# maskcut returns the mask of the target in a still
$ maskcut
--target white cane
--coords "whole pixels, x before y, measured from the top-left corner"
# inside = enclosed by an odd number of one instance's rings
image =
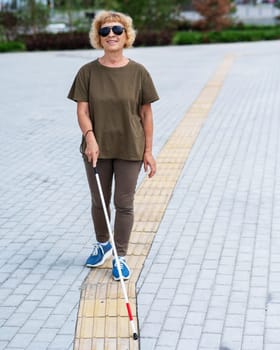
[[[102,204],[103,209],[106,222],[113,250],[114,255],[116,260],[117,267],[120,278],[120,282],[122,287],[122,290],[125,301],[128,314],[132,331],[133,333],[133,339],[137,341],[138,337],[133,319],[133,317],[130,305],[128,298],[126,289],[123,277],[122,275],[120,263],[115,244],[114,239],[107,210],[104,198],[101,184],[98,172],[96,167],[93,168],[95,174],[99,193]]]

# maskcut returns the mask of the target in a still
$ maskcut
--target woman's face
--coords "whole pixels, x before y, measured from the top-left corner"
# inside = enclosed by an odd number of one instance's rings
[[[104,31],[104,36],[100,35],[100,41],[102,48],[103,46],[104,51],[111,52],[115,52],[123,49],[126,43],[127,37],[124,27],[120,22],[107,22],[103,24],[102,24],[100,28],[101,32],[102,30]],[[105,36],[106,35],[105,34],[109,34]]]

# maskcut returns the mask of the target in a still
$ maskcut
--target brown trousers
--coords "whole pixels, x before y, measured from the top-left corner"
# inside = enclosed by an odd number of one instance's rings
[[[108,214],[110,219],[110,205],[112,193],[112,184],[114,178],[114,204],[116,212],[114,226],[114,239],[117,250],[119,256],[125,256],[127,252],[129,240],[133,224],[134,216],[134,197],[139,173],[142,165],[142,161],[129,161],[114,159],[99,159],[97,163],[97,168],[99,175]],[[89,186],[91,194],[92,205],[91,210],[94,227],[97,241],[101,243],[108,241],[110,237],[108,231],[104,214],[92,165],[91,165],[84,156],[84,162]]]

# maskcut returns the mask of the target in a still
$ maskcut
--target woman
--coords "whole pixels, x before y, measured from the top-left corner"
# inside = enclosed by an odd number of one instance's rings
[[[130,270],[125,259],[127,252],[129,239],[133,224],[133,207],[134,195],[138,176],[143,163],[145,171],[149,171],[149,177],[155,176],[156,168],[156,163],[152,153],[153,125],[153,118],[151,104],[159,98],[149,74],[143,66],[124,56],[123,52],[124,48],[131,47],[135,39],[135,33],[131,18],[121,13],[103,11],[97,15],[93,21],[90,33],[90,42],[93,47],[104,51],[101,57],[83,66],[76,76],[67,98],[77,101],[77,110],[78,122],[83,135],[81,147],[92,200],[92,216],[97,242],[94,246],[91,254],[86,262],[86,266],[91,267],[101,266],[112,253],[112,249],[99,195],[93,168],[97,166],[104,194],[105,203],[109,214],[113,178],[115,182],[114,191],[114,203],[116,211],[114,226],[114,238],[120,262],[123,279],[130,279]],[[120,280],[115,259],[113,259],[112,275],[115,280]]]

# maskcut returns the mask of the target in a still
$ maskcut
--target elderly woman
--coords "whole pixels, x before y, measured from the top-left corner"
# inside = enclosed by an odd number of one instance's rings
[[[116,211],[114,226],[114,238],[124,279],[129,279],[131,273],[125,258],[133,223],[134,210],[133,206],[135,190],[139,173],[143,164],[150,177],[154,176],[156,169],[156,163],[152,153],[153,125],[153,118],[151,104],[159,98],[149,73],[142,65],[124,56],[123,50],[132,46],[135,39],[135,31],[130,17],[121,13],[104,11],[98,14],[93,21],[90,33],[90,41],[92,46],[97,49],[103,49],[103,55],[97,59],[82,66],[76,76],[69,93],[68,98],[77,102],[77,110],[78,122],[83,135],[81,147],[88,181],[91,194],[92,208],[92,217],[97,241],[94,245],[93,250],[86,262],[86,266],[93,267],[102,265],[112,254],[112,247],[109,241],[109,235],[106,225],[93,168],[97,166],[109,216],[113,178],[114,180],[114,203]],[[115,259],[113,259],[112,275],[115,280],[120,279]]]

